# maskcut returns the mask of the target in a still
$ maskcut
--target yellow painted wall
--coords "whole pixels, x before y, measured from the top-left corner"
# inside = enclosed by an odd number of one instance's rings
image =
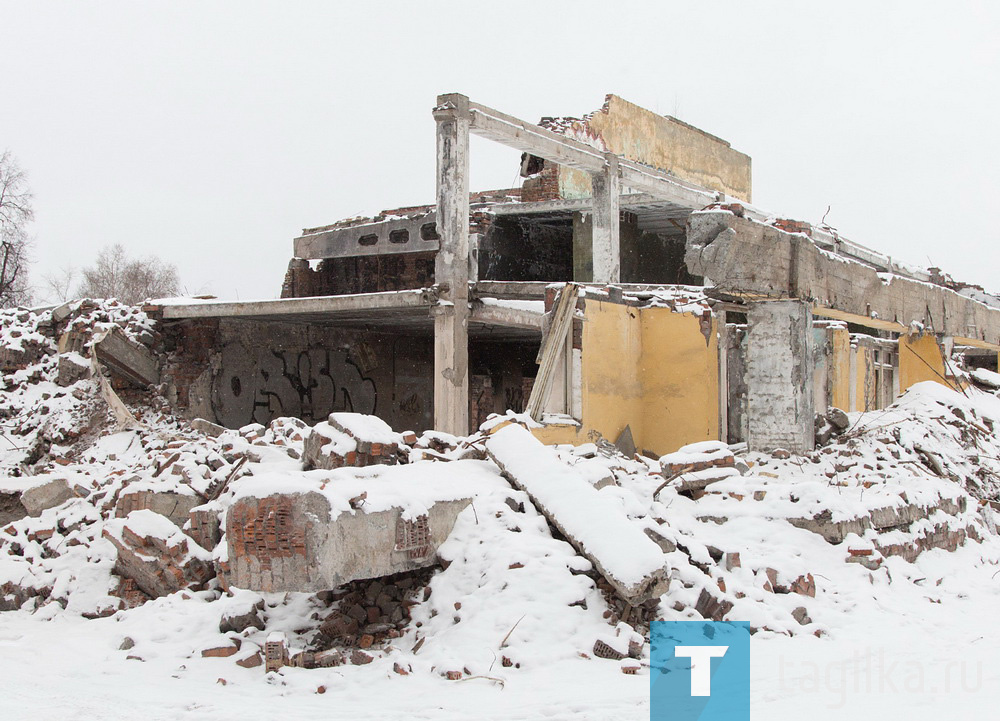
[[[718,354],[715,323],[711,321],[707,341],[698,316],[673,312],[668,308],[639,308],[587,299],[583,329],[581,393],[582,426],[550,425],[532,431],[543,442],[580,444],[594,441],[593,430],[611,442],[616,441],[626,425],[630,425],[637,448],[663,454],[695,441],[718,439]]]
[[[856,392],[855,402],[849,410],[853,411],[859,411],[874,410],[876,405],[875,390],[874,357],[874,352],[872,348],[861,346],[852,346],[850,352],[855,356],[856,362],[855,374]]]
[[[643,390],[639,370],[639,362],[642,350],[642,328],[638,309],[618,304],[586,300],[582,344],[582,418],[585,434],[594,429],[613,443],[629,423],[636,443],[640,446]],[[589,440],[586,436],[581,442]]]
[[[672,117],[658,114],[610,94],[604,107],[592,115],[586,125],[579,123],[580,129],[598,137],[610,151],[631,160],[654,166],[683,179],[746,201],[751,202],[751,160],[749,156],[732,148],[729,143]],[[561,165],[559,177],[560,194],[565,198],[588,197],[591,193],[590,174]]]
[[[640,311],[642,324],[642,353],[640,364],[643,392],[643,418],[639,448],[645,448],[662,455],[691,442],[719,439],[718,352],[716,325],[713,317],[708,328],[707,339],[702,330],[701,319],[695,315],[672,312],[669,308],[645,308]]]
[[[934,335],[928,334],[900,336],[899,341],[899,388],[901,393],[916,383],[930,380],[946,385],[944,360],[941,349]]]
[[[842,410],[851,410],[850,405],[850,357],[851,351],[849,331],[845,328],[831,328],[830,332],[831,350],[830,367],[831,377],[831,402],[833,406]]]

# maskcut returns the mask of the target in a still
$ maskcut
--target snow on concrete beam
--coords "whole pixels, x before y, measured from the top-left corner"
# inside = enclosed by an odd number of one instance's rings
[[[130,340],[119,328],[114,328],[101,338],[95,338],[93,346],[97,359],[114,373],[133,383],[143,386],[159,383],[159,366],[155,355],[143,346]]]
[[[163,320],[228,317],[245,318],[302,315],[324,315],[340,313],[354,313],[358,311],[418,308],[428,308],[437,302],[437,296],[430,288],[336,296],[326,296],[250,301],[224,302],[220,301],[192,302],[188,299],[166,300],[157,301],[154,305],[162,309]]]
[[[521,426],[512,424],[496,430],[486,442],[487,453],[513,485],[528,494],[535,506],[604,577],[627,602],[638,605],[666,592],[670,580],[663,551],[628,519],[619,503],[612,497],[600,492]]]

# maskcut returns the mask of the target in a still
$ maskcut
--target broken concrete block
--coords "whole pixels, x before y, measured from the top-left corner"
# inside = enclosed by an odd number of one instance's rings
[[[89,360],[78,353],[74,352],[60,354],[56,381],[59,386],[66,387],[72,385],[78,381],[89,377],[91,370],[91,365]]]
[[[160,382],[159,365],[156,356],[145,347],[129,339],[124,332],[116,326],[102,336],[95,336],[93,343],[93,351],[100,362],[110,369],[113,374],[127,381],[140,386],[154,385]]]
[[[683,446],[675,452],[661,456],[659,460],[662,474],[667,477],[683,472],[694,471],[699,471],[711,468],[731,468],[735,466],[735,456],[729,448],[727,444],[720,441],[704,441]]]
[[[21,491],[0,491],[0,527],[3,527],[12,522],[23,518],[28,515],[28,511],[21,502]]]
[[[826,420],[839,432],[845,431],[849,427],[850,423],[847,413],[840,409],[835,407],[830,407],[827,411],[826,416]]]
[[[113,544],[118,552],[115,570],[120,576],[133,580],[140,590],[154,598],[166,595],[187,587],[199,587],[214,576],[210,553],[199,546],[179,530],[175,524],[167,518],[150,510],[138,510],[130,513],[126,518],[108,521],[103,534]]]
[[[225,427],[201,418],[196,418],[191,421],[191,427],[209,437],[217,437],[227,430]]]
[[[32,517],[38,517],[44,510],[58,506],[70,499],[76,498],[76,494],[65,479],[58,478],[25,490],[21,493],[20,502]]]
[[[405,444],[403,435],[395,432],[383,421],[377,417],[356,413],[334,413],[329,416],[328,422],[317,424],[305,440],[303,458],[306,469],[316,468],[328,470],[346,466],[391,465],[397,463],[399,447]]]
[[[560,460],[554,451],[540,443],[529,431],[519,425],[511,424],[494,431],[486,441],[487,453],[515,487],[527,493],[537,508],[601,574],[621,596],[634,606],[667,592],[669,577],[663,552],[643,531],[641,527],[628,519],[619,503],[597,490],[571,468]]]
[[[233,586],[258,591],[292,591],[315,592],[331,589],[356,579],[374,578],[433,565],[437,548],[447,539],[459,514],[470,503],[471,497],[460,498],[448,497],[438,500],[426,497],[420,504],[427,512],[404,518],[404,509],[396,505],[379,511],[365,509],[374,505],[376,489],[371,489],[367,504],[359,504],[356,509],[338,498],[338,509],[333,512],[330,499],[321,492],[274,494],[264,497],[249,496],[238,498],[227,512],[226,540],[229,546],[227,582]]]
[[[188,521],[191,510],[203,503],[202,499],[192,492],[184,493],[177,491],[155,491],[144,487],[140,484],[134,484],[122,492],[116,505],[115,516],[122,519],[135,510],[150,510],[169,519],[180,528]]]
[[[684,446],[674,453],[664,455],[659,459],[662,475],[668,479],[674,478],[674,484],[679,491],[688,493],[700,491],[713,482],[741,474],[736,465],[736,459],[726,443],[715,441],[705,441]]]
[[[262,614],[265,604],[264,600],[255,594],[240,592],[236,593],[244,593],[248,597],[244,600],[237,599],[235,603],[227,607],[220,621],[219,627],[220,633],[241,633],[245,630],[252,627],[263,631],[265,626]]]

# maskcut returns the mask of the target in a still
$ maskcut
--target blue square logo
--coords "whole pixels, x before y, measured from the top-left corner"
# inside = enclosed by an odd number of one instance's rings
[[[652,622],[650,632],[651,656],[650,691],[650,721],[745,721],[749,720],[750,632],[744,624],[711,622]]]

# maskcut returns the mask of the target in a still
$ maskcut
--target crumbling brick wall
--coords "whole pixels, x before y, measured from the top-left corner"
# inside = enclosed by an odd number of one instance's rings
[[[283,284],[281,297],[303,297],[391,291],[429,287],[434,284],[435,253],[410,253],[406,254],[360,256],[341,258],[330,258],[321,260],[314,271],[306,260],[292,259]]]
[[[167,324],[161,324],[164,346],[168,354],[168,359],[163,372],[164,378],[168,378],[176,393],[174,403],[181,410],[188,410],[192,404],[190,392],[196,380],[210,368],[212,355],[220,346],[219,318],[207,318],[205,319],[193,319]]]

